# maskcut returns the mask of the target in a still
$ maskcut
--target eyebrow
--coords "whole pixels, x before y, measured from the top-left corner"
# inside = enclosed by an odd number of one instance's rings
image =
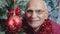
[[[41,9],[36,10],[35,10],[30,9],[26,11],[46,11]]]

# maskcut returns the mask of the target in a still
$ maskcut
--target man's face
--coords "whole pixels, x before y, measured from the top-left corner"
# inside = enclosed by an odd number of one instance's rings
[[[44,21],[48,16],[48,12],[47,11],[45,8],[44,4],[42,3],[33,3],[31,4],[30,4],[28,8],[26,10],[25,14],[28,25],[32,27],[32,28],[36,28],[41,26]]]

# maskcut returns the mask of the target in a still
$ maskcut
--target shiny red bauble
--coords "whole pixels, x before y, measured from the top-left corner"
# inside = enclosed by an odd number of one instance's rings
[[[8,11],[8,15],[7,18],[8,16],[7,21],[7,27],[9,32],[12,33],[13,32],[14,33],[18,33],[16,32],[20,31],[20,29],[22,25],[21,14],[20,6],[18,5],[17,7],[13,9],[9,9]]]
[[[14,16],[8,19],[7,20],[7,25],[9,30],[11,31],[15,31],[21,28],[22,24],[22,22],[21,18],[18,17],[18,16]]]

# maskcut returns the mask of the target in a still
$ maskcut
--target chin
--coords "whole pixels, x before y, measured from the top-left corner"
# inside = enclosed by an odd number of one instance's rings
[[[36,21],[38,22],[28,22],[28,25],[32,27],[33,28],[41,27],[40,26],[44,23],[40,21]]]
[[[39,25],[35,24],[29,24],[29,26],[33,27],[31,28],[36,28],[40,26],[40,23]]]
[[[41,26],[39,26],[30,26],[33,28],[37,28]]]

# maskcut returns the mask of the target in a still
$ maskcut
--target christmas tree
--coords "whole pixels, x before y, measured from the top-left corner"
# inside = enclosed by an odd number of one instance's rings
[[[10,34],[24,34],[23,29],[21,28],[21,25],[22,25],[20,21],[21,19],[20,18],[21,17],[21,11],[22,9],[20,9],[24,7],[25,8],[25,6],[23,6],[23,3],[22,2],[25,2],[21,0],[0,0],[0,34],[8,34],[9,32]],[[14,30],[14,28],[17,28]],[[18,19],[16,19],[17,17]],[[14,19],[15,21],[13,21]],[[17,32],[19,30],[19,32]],[[17,20],[19,20],[17,21]],[[14,23],[14,22],[16,22]],[[24,10],[24,9],[23,10]],[[19,21],[19,22],[18,22]],[[16,24],[15,23],[16,23]],[[19,28],[19,29],[18,28]]]

